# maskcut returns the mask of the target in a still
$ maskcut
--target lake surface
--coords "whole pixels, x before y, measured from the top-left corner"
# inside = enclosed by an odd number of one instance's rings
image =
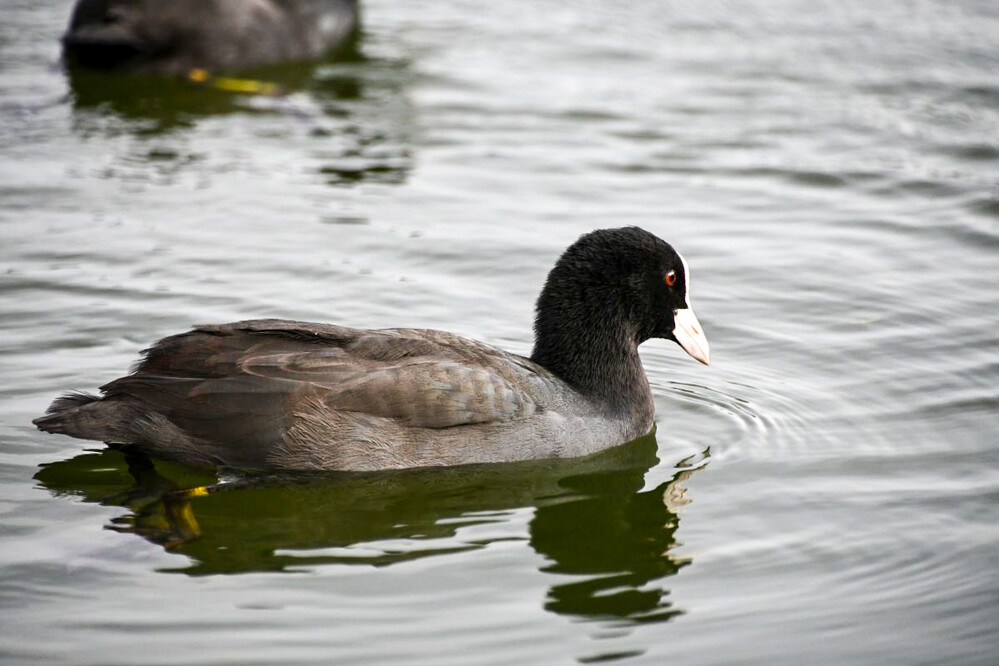
[[[160,80],[69,75],[60,67],[58,39],[68,19],[69,1],[3,0],[0,17],[0,660],[13,663],[192,664],[267,663],[547,664],[610,661],[639,664],[996,664],[999,658],[999,6],[993,0],[669,2],[364,2],[363,59],[254,72],[290,91],[282,98],[241,95]],[[670,342],[650,341],[642,353],[658,408],[656,435],[589,459],[325,478],[281,479],[184,501],[168,491],[218,480],[200,471],[124,457],[88,442],[39,433],[29,424],[57,393],[93,388],[124,373],[145,345],[191,325],[272,316],[364,326],[442,327],[522,354],[530,351],[533,300],[559,252],[586,230],[638,224],[676,245],[691,265],[693,301],[712,346],[712,366],[701,367]]]

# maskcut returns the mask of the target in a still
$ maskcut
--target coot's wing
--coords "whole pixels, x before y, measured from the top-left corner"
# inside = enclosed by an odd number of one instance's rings
[[[101,387],[107,397],[118,395],[140,400],[194,437],[215,441],[242,439],[261,444],[276,441],[295,414],[318,401],[332,410],[389,418],[404,426],[436,428],[509,420],[532,414],[538,409],[533,397],[540,382],[546,381],[543,371],[524,359],[449,333],[408,329],[369,331],[329,325],[275,320],[261,320],[200,327],[191,332],[163,339],[147,352],[133,374]]]

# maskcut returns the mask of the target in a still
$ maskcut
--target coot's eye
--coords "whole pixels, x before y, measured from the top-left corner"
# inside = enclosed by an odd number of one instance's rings
[[[677,279],[676,270],[671,270],[666,274],[665,278],[667,285],[673,287],[676,283]]]

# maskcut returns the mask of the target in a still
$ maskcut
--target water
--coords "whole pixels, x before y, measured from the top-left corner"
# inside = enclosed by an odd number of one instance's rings
[[[58,43],[69,8],[56,0],[4,0],[0,15],[0,513],[0,656],[13,663],[304,663],[549,664],[611,660],[639,664],[996,664],[999,591],[999,315],[995,287],[999,275],[999,8],[992,2],[643,2],[365,2],[364,61],[276,69],[259,74],[293,91],[277,100],[118,77],[69,78],[58,65]],[[28,422],[64,389],[91,389],[125,371],[143,346],[195,323],[275,316],[349,324],[446,328],[522,353],[530,351],[532,302],[558,252],[585,230],[638,223],[676,245],[691,263],[693,299],[712,346],[712,366],[705,369],[662,340],[642,347],[658,410],[657,436],[588,460],[282,481],[184,501],[163,492],[215,480],[202,472],[123,458],[86,442],[37,433]]]

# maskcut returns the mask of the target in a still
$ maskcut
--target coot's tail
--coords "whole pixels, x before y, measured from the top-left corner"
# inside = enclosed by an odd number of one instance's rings
[[[34,425],[44,432],[63,434],[78,438],[125,444],[129,443],[132,438],[130,431],[127,405],[115,400],[107,400],[91,394],[80,392],[73,392],[57,398],[50,406],[44,415],[33,420]]]

